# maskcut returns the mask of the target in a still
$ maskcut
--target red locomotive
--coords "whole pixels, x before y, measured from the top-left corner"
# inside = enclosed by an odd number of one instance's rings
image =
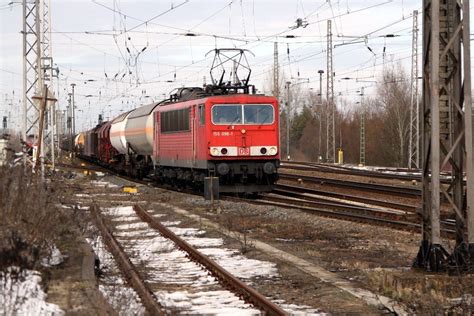
[[[251,93],[251,87],[247,83],[249,77],[238,84],[222,84],[222,80],[218,83],[201,88],[181,88],[167,100],[141,107],[123,114],[111,121],[103,123],[89,131],[85,132],[83,156],[137,177],[150,177],[160,181],[181,185],[193,185],[202,188],[205,178],[210,176],[219,177],[219,192],[227,192],[252,193],[270,191],[278,177],[277,170],[280,161],[279,144],[279,112],[277,98]]]

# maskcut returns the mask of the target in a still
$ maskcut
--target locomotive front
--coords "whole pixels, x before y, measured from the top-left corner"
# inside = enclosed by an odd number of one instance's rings
[[[218,98],[209,98],[210,125],[208,143],[208,155],[209,167],[220,179],[221,191],[242,192],[260,192],[271,191],[273,185],[278,178],[277,170],[280,161],[279,140],[278,103],[274,97],[251,95],[237,95]]]

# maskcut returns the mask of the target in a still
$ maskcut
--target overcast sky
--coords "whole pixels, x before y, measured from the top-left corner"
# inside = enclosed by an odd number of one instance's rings
[[[59,90],[55,82],[54,90],[59,96],[59,104],[64,110],[71,83],[76,83],[77,129],[81,130],[96,125],[98,113],[110,118],[129,109],[161,99],[175,88],[183,86],[202,86],[204,75],[209,83],[209,69],[214,55],[205,56],[211,49],[233,47],[249,49],[255,56],[248,56],[252,72],[251,82],[261,91],[268,92],[273,59],[274,41],[278,42],[280,66],[286,76],[306,89],[319,90],[318,68],[326,71],[326,44],[327,18],[333,21],[334,44],[335,94],[355,102],[358,91],[363,85],[367,94],[374,94],[372,89],[383,68],[401,62],[409,73],[411,53],[412,10],[421,10],[421,0],[339,0],[187,0],[132,1],[116,0],[51,0],[52,48],[53,59],[60,71]],[[9,111],[13,123],[17,119],[22,91],[21,78],[22,67],[21,6],[18,1],[0,0],[0,95],[0,117]],[[294,28],[298,18],[304,19],[306,27]],[[357,37],[367,35],[366,42]],[[351,41],[358,42],[348,45],[339,45]],[[197,36],[184,36],[190,32]],[[394,33],[396,37],[383,37]],[[286,38],[292,34],[296,38]],[[352,80],[340,80],[347,77]],[[419,19],[421,29],[421,13]]]

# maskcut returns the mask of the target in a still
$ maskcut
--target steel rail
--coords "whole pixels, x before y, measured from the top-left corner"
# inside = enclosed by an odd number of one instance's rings
[[[418,169],[409,169],[397,168],[393,169],[383,168],[378,168],[378,170],[366,170],[356,169],[348,167],[307,162],[286,162],[281,162],[280,169],[289,169],[307,171],[315,171],[328,173],[343,174],[365,177],[372,178],[377,178],[393,180],[401,180],[421,182],[421,171]],[[442,183],[448,184],[450,183],[449,174],[444,174],[442,175],[448,178],[442,180]],[[397,174],[393,172],[405,172],[409,174]],[[386,173],[382,172],[386,170]]]
[[[182,250],[189,254],[192,259],[206,267],[207,269],[225,285],[231,288],[233,291],[238,293],[246,301],[251,303],[255,306],[266,312],[267,315],[288,315],[285,311],[258,292],[234,276],[222,267],[208,257],[201,253],[188,243],[182,239],[158,221],[149,213],[139,205],[135,205],[134,209],[136,213],[141,219],[149,224],[152,228],[156,229],[165,237],[173,241]]]
[[[286,203],[290,203],[291,205],[315,208],[320,209],[342,211],[354,214],[373,216],[379,218],[387,218],[392,220],[403,221],[408,219],[410,215],[415,215],[413,214],[409,214],[403,211],[382,210],[368,206],[360,206],[342,202],[333,202],[314,200],[310,198],[298,197],[292,198],[285,195],[276,196],[272,195],[265,195],[258,200],[260,201],[264,201]]]
[[[60,162],[56,162],[55,166],[59,169],[63,168],[66,169],[88,170],[91,171],[101,171],[103,168],[97,165],[89,166],[75,165],[62,163]]]
[[[308,169],[321,169],[351,173],[355,175],[369,175],[373,174],[380,175],[380,177],[386,177],[391,178],[392,175],[396,179],[399,175],[403,179],[412,179],[416,180],[417,176],[422,172],[418,169],[389,168],[385,167],[382,168],[378,167],[377,170],[359,169],[345,166],[329,164],[309,162],[283,161],[282,163],[283,167],[287,167],[291,168],[296,167],[302,167]],[[394,172],[404,172],[408,174],[391,174]],[[387,173],[382,172],[386,171]]]
[[[293,209],[298,209],[305,212],[329,218],[339,219],[354,222],[369,224],[373,224],[377,226],[383,226],[400,230],[412,232],[421,230],[421,224],[402,220],[396,220],[388,218],[370,215],[370,213],[355,213],[351,211],[346,211],[332,210],[308,206],[294,204],[293,201],[282,202],[280,197],[280,202],[260,200],[261,199],[254,200],[242,199],[234,197],[226,197],[225,200],[240,202],[244,201],[251,204],[258,205],[267,205]],[[443,235],[451,238],[455,238],[455,225],[447,221],[442,221],[442,231]]]
[[[405,186],[386,185],[369,183],[362,183],[354,181],[345,180],[331,179],[321,177],[300,175],[291,174],[283,173],[279,172],[280,179],[285,180],[289,180],[296,181],[301,180],[313,183],[320,184],[327,184],[335,186],[345,187],[353,189],[362,189],[366,190],[368,189],[375,192],[385,193],[389,193],[395,195],[406,197],[417,197],[421,195],[421,190]]]
[[[292,204],[306,206],[311,205],[333,206],[338,208],[338,210],[348,211],[352,213],[373,216],[385,219],[386,218],[395,221],[404,221],[408,220],[417,224],[419,221],[419,213],[417,213],[415,208],[410,212],[404,213],[400,213],[400,211],[388,209],[386,210],[376,208],[368,206],[368,207],[352,205],[342,201],[334,203],[321,203],[317,197],[315,201],[310,197],[304,194],[306,188],[302,188],[304,193],[292,193],[287,191],[283,191],[283,197],[272,197],[269,200],[273,199],[284,203],[288,201]],[[440,222],[446,236],[454,236],[456,223],[448,219],[445,219]],[[291,199],[284,200],[288,193],[299,199],[300,201]],[[306,205],[304,201],[301,200],[306,200],[310,202]]]
[[[376,216],[372,216],[367,213],[364,214],[360,213],[355,213],[351,211],[342,211],[330,209],[326,209],[295,204],[288,200],[286,202],[282,202],[283,198],[280,198],[280,202],[256,199],[258,200],[245,200],[246,202],[257,205],[267,205],[298,209],[312,214],[316,214],[325,217],[365,223],[374,223],[378,226],[385,226],[394,227],[398,229],[412,231],[420,229],[422,225],[406,221],[400,221]],[[239,198],[225,198],[228,200],[241,201]]]
[[[342,174],[364,177],[375,178],[412,181],[414,180],[421,181],[421,176],[414,175],[410,175],[392,174],[379,172],[375,171],[357,170],[353,170],[341,168],[336,168],[327,166],[313,165],[293,165],[285,163],[280,165],[280,169],[286,169],[306,171],[315,171],[327,173]]]
[[[136,268],[127,256],[121,246],[117,241],[108,228],[98,210],[97,211],[97,206],[93,205],[90,209],[97,227],[101,233],[103,239],[107,247],[113,256],[121,272],[125,277],[126,280],[139,296],[147,312],[152,315],[166,315],[166,309],[159,304],[153,293],[141,277]]]
[[[306,193],[347,200],[362,203],[403,210],[414,213],[417,211],[417,207],[411,204],[407,204],[382,200],[378,199],[364,197],[343,193],[334,192],[323,190],[308,188],[299,186],[295,186],[284,184],[277,184],[273,192],[279,193],[279,189],[280,190],[287,192]]]

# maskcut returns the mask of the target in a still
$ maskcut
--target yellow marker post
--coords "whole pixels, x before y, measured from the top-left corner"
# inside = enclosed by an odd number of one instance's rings
[[[338,151],[338,164],[343,164],[343,151],[344,150],[340,149]]]
[[[128,193],[134,194],[138,193],[138,189],[135,187],[130,187],[126,186],[123,188],[123,192]]]

